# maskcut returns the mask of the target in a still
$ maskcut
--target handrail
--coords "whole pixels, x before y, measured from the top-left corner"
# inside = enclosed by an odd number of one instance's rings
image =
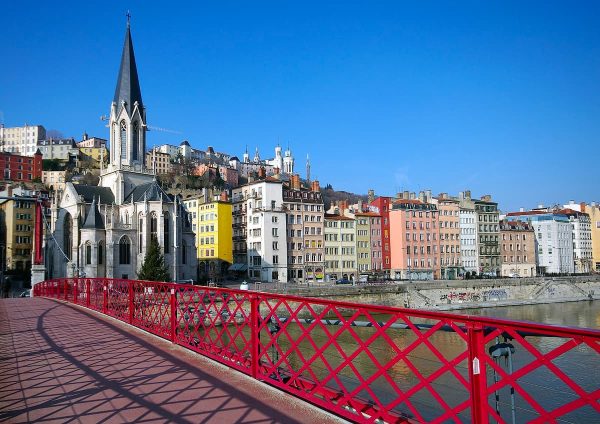
[[[600,331],[502,319],[308,298],[288,295],[171,283],[103,278],[65,278],[45,281],[34,286],[34,295],[57,299],[92,309],[140,328],[192,350],[355,422],[469,421],[476,422],[507,422],[512,413],[521,420],[544,422],[566,417],[578,422],[590,421],[589,411],[600,412],[598,383],[590,372],[576,373],[581,361],[587,361],[591,369],[597,369],[600,355]],[[566,389],[544,388],[544,381],[558,381]],[[510,362],[510,369],[505,369],[501,357]]]

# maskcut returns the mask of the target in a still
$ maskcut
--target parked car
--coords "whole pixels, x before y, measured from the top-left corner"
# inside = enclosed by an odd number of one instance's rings
[[[31,297],[31,293],[30,290],[25,290],[27,291],[22,292],[19,297],[23,298],[30,297]]]
[[[337,285],[338,284],[352,284],[352,281],[343,278],[341,279],[336,280],[335,284]]]
[[[516,273],[511,273],[510,275],[509,273],[509,278],[520,278],[520,275]]]

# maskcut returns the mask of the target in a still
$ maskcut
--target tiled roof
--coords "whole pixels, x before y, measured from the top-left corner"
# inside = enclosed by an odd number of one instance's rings
[[[324,217],[325,219],[332,220],[338,220],[343,221],[341,220],[348,221],[352,221],[355,219],[348,217],[344,216],[335,214],[328,214],[326,213]]]
[[[136,186],[134,190],[129,194],[125,200],[125,203],[131,202],[133,199],[133,202],[143,202],[144,200],[151,201],[160,201],[162,194],[162,199],[167,202],[172,201],[172,197],[162,189],[156,181],[151,181],[153,182],[143,184]]]

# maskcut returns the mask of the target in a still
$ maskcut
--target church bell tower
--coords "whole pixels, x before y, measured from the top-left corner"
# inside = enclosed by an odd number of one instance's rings
[[[109,167],[111,171],[119,169],[143,170],[145,163],[146,137],[146,113],[143,105],[130,28],[129,15],[128,20],[117,83],[111,108],[109,124],[110,130],[110,163]]]

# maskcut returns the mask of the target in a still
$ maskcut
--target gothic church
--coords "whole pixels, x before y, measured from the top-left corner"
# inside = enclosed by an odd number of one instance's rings
[[[101,169],[99,185],[95,186],[67,183],[64,191],[57,194],[51,208],[51,229],[53,236],[47,239],[46,264],[48,278],[53,278],[82,275],[89,277],[127,278],[135,279],[144,259],[151,237],[158,239],[173,281],[196,278],[197,265],[195,239],[188,216],[180,199],[165,192],[157,182],[155,173],[145,167],[146,137],[146,112],[142,100],[129,24],[128,22],[114,98],[111,107],[109,120],[110,162],[106,169]]]

